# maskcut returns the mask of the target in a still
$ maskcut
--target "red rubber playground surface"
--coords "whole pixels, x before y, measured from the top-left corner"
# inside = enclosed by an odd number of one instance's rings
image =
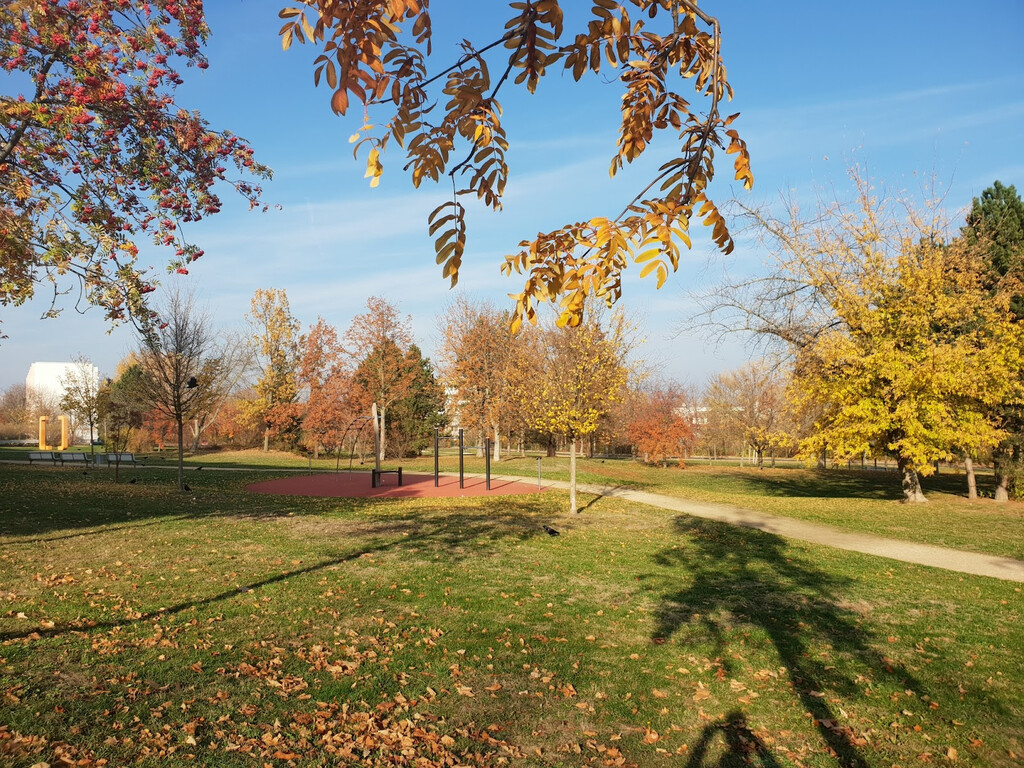
[[[536,493],[542,490],[534,483],[491,477],[491,491],[486,490],[486,483],[483,477],[465,477],[463,489],[459,487],[458,476],[441,475],[435,488],[433,474],[403,473],[403,486],[398,486],[397,474],[383,474],[381,487],[371,488],[371,476],[369,472],[344,472],[309,475],[296,475],[247,485],[246,490],[257,493],[300,496],[359,498],[407,498],[491,496]]]

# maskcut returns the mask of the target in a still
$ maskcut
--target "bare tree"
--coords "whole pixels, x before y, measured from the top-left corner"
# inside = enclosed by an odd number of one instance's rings
[[[32,433],[31,414],[27,396],[27,389],[24,383],[17,383],[0,393],[0,426],[10,437],[26,438],[30,437]]]
[[[77,421],[83,422],[89,426],[90,454],[94,453],[93,441],[98,420],[98,405],[100,382],[97,367],[86,357],[81,355],[73,359],[73,364],[61,378],[64,393],[60,403],[61,409],[70,414]]]
[[[134,432],[142,425],[144,413],[146,406],[144,402],[146,377],[140,365],[135,362],[120,370],[117,380],[108,380],[100,386],[97,398],[97,410],[98,418],[103,420],[105,427],[105,448],[114,455],[114,477],[116,483],[119,479],[120,459],[123,452],[127,451]]]
[[[189,427],[193,452],[199,450],[201,437],[204,431],[217,421],[222,409],[232,395],[239,389],[253,358],[251,346],[248,340],[236,334],[222,335],[222,340],[218,348],[220,365],[216,377],[204,383],[207,388],[200,405],[189,420]]]
[[[224,367],[215,332],[208,314],[197,307],[193,294],[173,289],[168,296],[158,324],[144,332],[138,355],[143,375],[140,385],[141,396],[147,404],[173,421],[176,426],[178,465],[177,480],[178,490],[183,492],[185,488],[183,473],[184,423],[210,408],[221,397],[218,384],[223,379]]]

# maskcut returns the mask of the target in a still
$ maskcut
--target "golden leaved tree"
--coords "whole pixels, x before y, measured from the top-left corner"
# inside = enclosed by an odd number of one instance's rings
[[[527,275],[523,291],[515,295],[514,330],[524,318],[536,323],[536,304],[561,299],[560,325],[579,325],[588,295],[614,302],[621,294],[621,273],[631,261],[642,265],[641,276],[655,274],[659,287],[678,266],[681,244],[690,247],[689,223],[694,216],[708,226],[718,247],[728,254],[734,245],[725,221],[707,191],[715,173],[715,150],[734,155],[734,176],[748,189],[753,181],[746,144],[731,126],[737,115],[722,115],[721,103],[732,96],[722,61],[719,23],[689,0],[595,0],[587,15],[574,7],[576,26],[566,31],[559,0],[512,1],[504,33],[482,43],[464,41],[462,57],[435,73],[429,71],[432,29],[427,0],[293,0],[281,11],[283,47],[309,41],[322,49],[315,63],[315,81],[331,89],[331,109],[343,116],[354,102],[367,117],[352,139],[356,152],[366,149],[367,175],[374,187],[383,172],[383,155],[393,142],[404,150],[413,185],[449,177],[453,195],[429,215],[429,232],[435,236],[436,261],[455,285],[466,245],[466,199],[474,197],[493,210],[500,210],[509,168],[505,160],[508,146],[498,94],[510,79],[533,94],[550,67],[566,70],[577,80],[608,67],[616,69],[623,89],[618,147],[611,161],[611,176],[641,156],[659,130],[676,137],[676,152],[616,216],[595,216],[522,241],[517,252],[507,256],[502,270]],[[688,80],[707,110],[702,114],[675,88]]]
[[[286,293],[283,289],[257,289],[251,301],[251,312],[247,317],[253,330],[253,354],[260,376],[255,386],[255,397],[240,401],[239,405],[246,420],[263,427],[264,437],[263,450],[268,451],[271,436],[292,431],[298,423],[300,409],[297,403],[299,391],[298,373],[299,361],[299,322],[291,313]]]
[[[758,468],[763,468],[765,453],[772,452],[772,462],[774,467],[774,449],[784,448],[793,443],[786,392],[786,378],[775,363],[765,360],[748,362],[735,370],[719,374],[709,383],[704,400],[706,411],[715,427],[726,434],[734,436],[740,444],[743,453],[748,445],[755,452]]]
[[[792,394],[797,406],[818,412],[812,435],[801,442],[807,457],[828,451],[837,460],[859,457],[866,451],[894,456],[901,472],[905,501],[924,501],[919,475],[931,474],[933,462],[988,449],[1000,442],[1001,433],[991,417],[994,403],[1020,402],[1024,325],[1009,312],[1010,293],[985,286],[985,265],[977,250],[961,238],[945,243],[941,235],[947,229],[939,219],[911,212],[909,220],[896,217],[909,208],[875,200],[866,184],[861,182],[858,206],[836,205],[807,221],[794,213],[788,222],[759,217],[762,229],[779,262],[774,275],[722,291],[711,311],[738,310],[740,326],[787,342],[795,359]]]
[[[587,322],[575,327],[569,326],[547,330],[542,337],[545,373],[533,390],[533,427],[540,432],[565,436],[570,445],[570,510],[577,513],[576,488],[576,469],[577,441],[594,433],[613,406],[625,398],[629,372],[627,357],[630,348],[628,323],[621,313],[616,313],[606,326],[592,313]]]

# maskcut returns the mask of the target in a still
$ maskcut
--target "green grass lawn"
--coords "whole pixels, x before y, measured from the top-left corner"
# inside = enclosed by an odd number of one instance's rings
[[[991,498],[993,480],[991,474],[979,474],[979,490],[990,497],[968,502],[963,473],[947,469],[923,480],[929,502],[924,505],[902,505],[899,476],[894,472],[847,470],[819,470],[795,467],[762,470],[732,466],[691,466],[686,469],[649,467],[628,459],[579,460],[578,477],[581,483],[619,486],[696,500],[721,503],[893,538],[984,553],[1024,559],[1024,501],[996,505]],[[315,460],[288,453],[252,450],[202,453],[185,457],[188,467],[204,466],[331,471],[349,471],[349,461],[326,457]],[[513,457],[492,464],[493,474],[536,479],[537,456]],[[548,480],[569,480],[567,457],[541,459],[542,476]],[[402,465],[408,471],[433,472],[432,456],[388,462]],[[172,467],[177,459],[172,451],[145,455],[150,468]],[[484,473],[484,460],[470,455],[464,457],[465,472]],[[441,471],[457,472],[458,457],[449,452],[441,458]],[[0,458],[24,458],[20,449],[0,449]],[[350,464],[354,470],[369,470],[356,459]]]
[[[355,501],[250,495],[243,487],[269,472],[190,473],[191,494],[173,494],[170,473],[130,469],[116,486],[108,473],[0,465],[0,764],[23,768],[39,763],[120,766],[515,765],[765,766],[1020,765],[1024,716],[1022,597],[1020,586],[784,541],[769,534],[683,517],[616,499],[596,499],[582,516],[566,516],[567,494],[421,501]],[[544,523],[562,531],[556,538],[543,533]]]

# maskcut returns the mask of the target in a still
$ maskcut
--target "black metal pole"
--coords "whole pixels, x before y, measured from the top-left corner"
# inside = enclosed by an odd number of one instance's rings
[[[487,438],[485,442],[485,482],[487,491],[491,491],[491,439]]]
[[[435,426],[434,433],[434,483],[435,487],[439,487],[439,428]]]
[[[459,485],[460,489],[464,489],[464,467],[463,444],[463,429],[460,427],[458,435],[459,457]]]

